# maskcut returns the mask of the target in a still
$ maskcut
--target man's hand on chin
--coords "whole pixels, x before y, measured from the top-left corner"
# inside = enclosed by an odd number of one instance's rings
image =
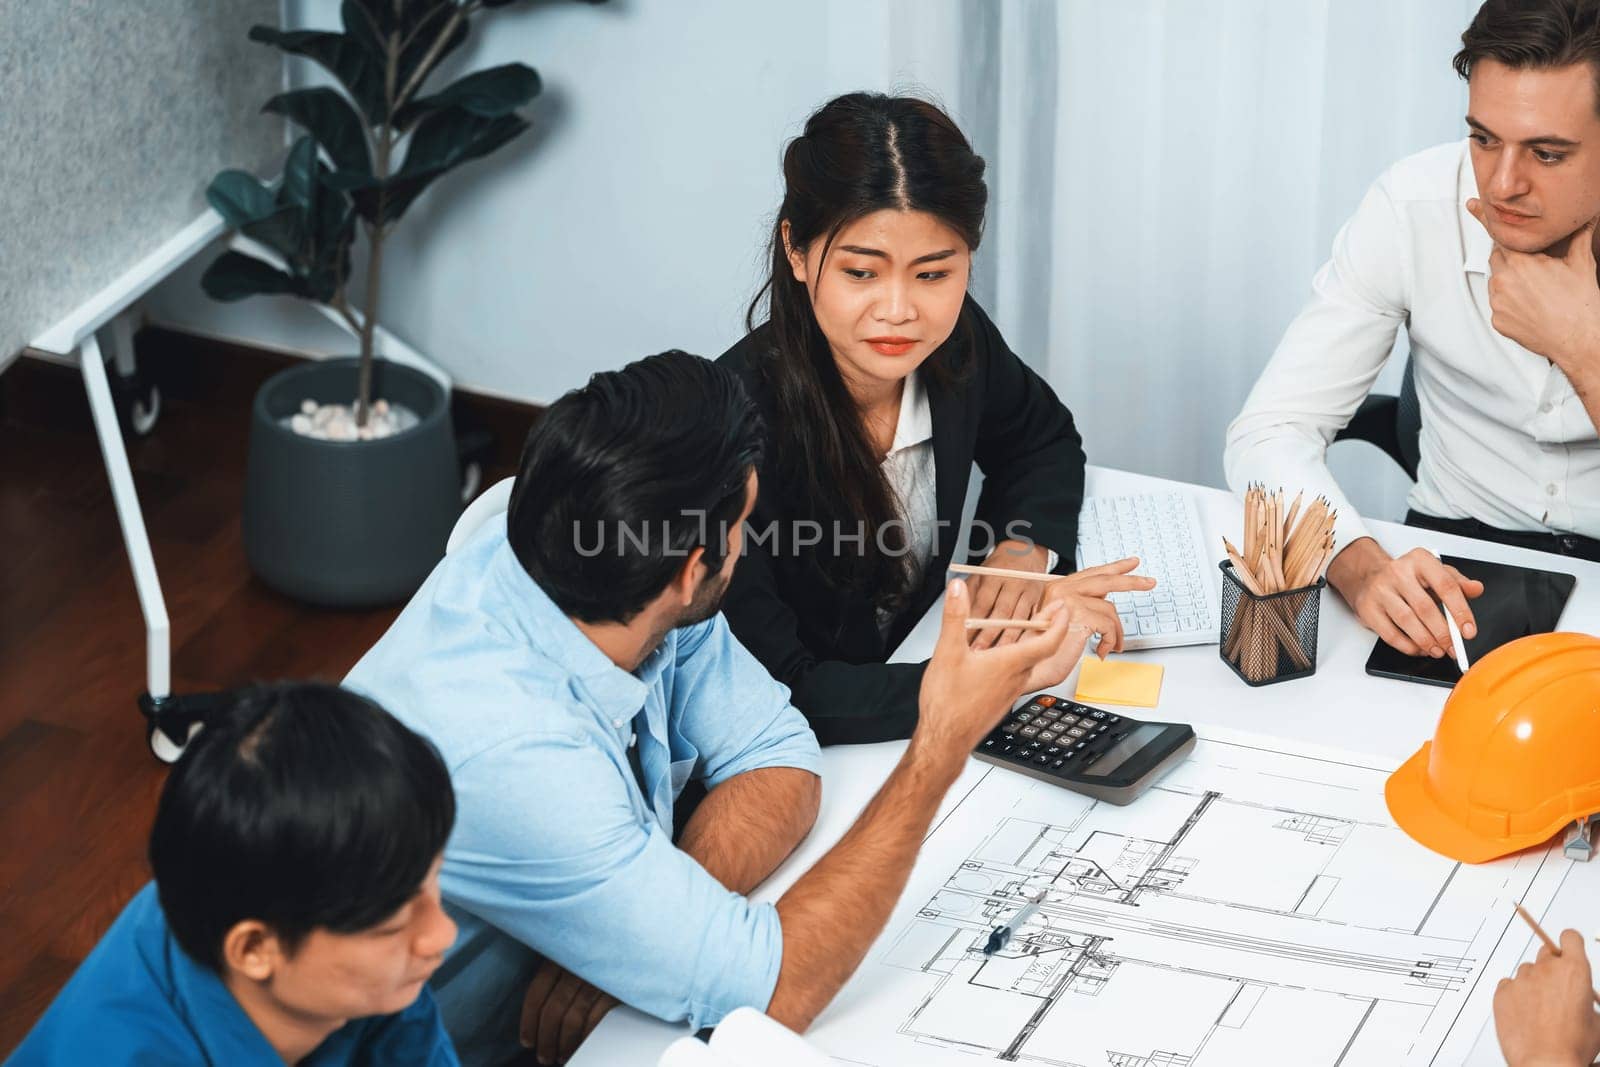
[[[1600,385],[1600,290],[1594,244],[1596,220],[1592,220],[1573,234],[1563,255],[1518,252],[1496,243],[1490,258],[1488,289],[1494,330],[1559,366],[1580,393]],[[1467,208],[1488,230],[1487,209],[1477,198],[1467,201]]]

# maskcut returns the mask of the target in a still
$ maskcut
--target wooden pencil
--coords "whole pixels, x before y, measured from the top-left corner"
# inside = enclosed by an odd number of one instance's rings
[[[972,630],[990,628],[1003,628],[1034,631],[1042,631],[1047,629],[1049,625],[1049,620],[1006,618],[996,618],[970,619],[965,620],[965,629]]]
[[[993,577],[1048,582],[1060,580],[1066,576],[1056,574],[1016,570],[994,567],[963,564],[950,564],[948,570],[953,573],[983,577]]]

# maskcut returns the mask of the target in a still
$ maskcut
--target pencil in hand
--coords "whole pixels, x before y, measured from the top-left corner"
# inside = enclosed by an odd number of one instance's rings
[[[1563,954],[1560,946],[1553,940],[1525,908],[1518,902],[1514,902],[1514,908],[1517,914],[1525,921],[1547,949],[1555,956],[1559,957]],[[1595,1003],[1600,1006],[1600,992],[1590,991]]]
[[[987,628],[999,628],[1038,631],[1046,630],[1049,626],[1049,621],[1040,619],[996,618],[969,619],[965,620],[965,629],[970,630],[975,630]]]

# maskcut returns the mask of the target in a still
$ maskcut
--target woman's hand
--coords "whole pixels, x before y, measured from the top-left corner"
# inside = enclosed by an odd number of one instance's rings
[[[1110,653],[1122,650],[1125,636],[1116,607],[1107,598],[1111,593],[1126,591],[1148,591],[1156,587],[1156,579],[1130,574],[1141,562],[1136,556],[1086,569],[1053,581],[1046,586],[1043,603],[1060,600],[1073,611],[1074,617],[1084,620],[1101,635],[1096,651],[1102,660]]]
[[[969,576],[972,587],[972,618],[1031,618],[1043,601],[1045,591],[1052,583],[1022,579]],[[982,566],[1044,574],[1048,572],[1049,552],[1044,546],[1011,540],[999,542]],[[970,643],[976,649],[1012,643],[1021,638],[1021,630],[988,628],[973,631]]]
[[[1156,587],[1156,579],[1130,573],[1142,562],[1137,556],[1128,558],[1079,571],[1051,582],[1048,587],[1050,592],[1046,599],[1052,599],[1058,594],[1105,598],[1115,591],[1150,591]]]
[[[1124,633],[1116,608],[1106,599],[1111,593],[1123,591],[1149,591],[1156,587],[1156,579],[1131,574],[1141,561],[1135,556],[1044,582],[1023,579],[973,578],[978,587],[973,600],[975,618],[1031,618],[1043,604],[1058,599],[1073,611],[1074,617],[1091,626],[1101,636],[1096,652],[1102,658],[1123,648]],[[1049,550],[1012,541],[1001,543],[983,565],[1045,574]],[[1018,640],[1020,630],[983,629],[974,632],[973,645],[977,649]]]

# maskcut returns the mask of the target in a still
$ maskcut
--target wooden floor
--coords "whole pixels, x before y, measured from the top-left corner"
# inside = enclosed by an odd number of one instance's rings
[[[23,359],[0,376],[0,946],[0,1059],[14,1047],[131,895],[147,880],[146,838],[165,769],[150,754],[135,699],[145,686],[144,628],[78,372]],[[207,691],[257,679],[310,678],[337,680],[383,631],[398,609],[338,613],[299,606],[252,579],[243,556],[239,519],[249,400],[260,380],[286,360],[234,350],[164,331],[146,330],[139,337],[141,367],[153,372],[163,391],[163,411],[151,436],[127,441],[172,623],[174,692]],[[533,409],[487,400],[486,421],[509,427],[485,480],[506,475]]]

